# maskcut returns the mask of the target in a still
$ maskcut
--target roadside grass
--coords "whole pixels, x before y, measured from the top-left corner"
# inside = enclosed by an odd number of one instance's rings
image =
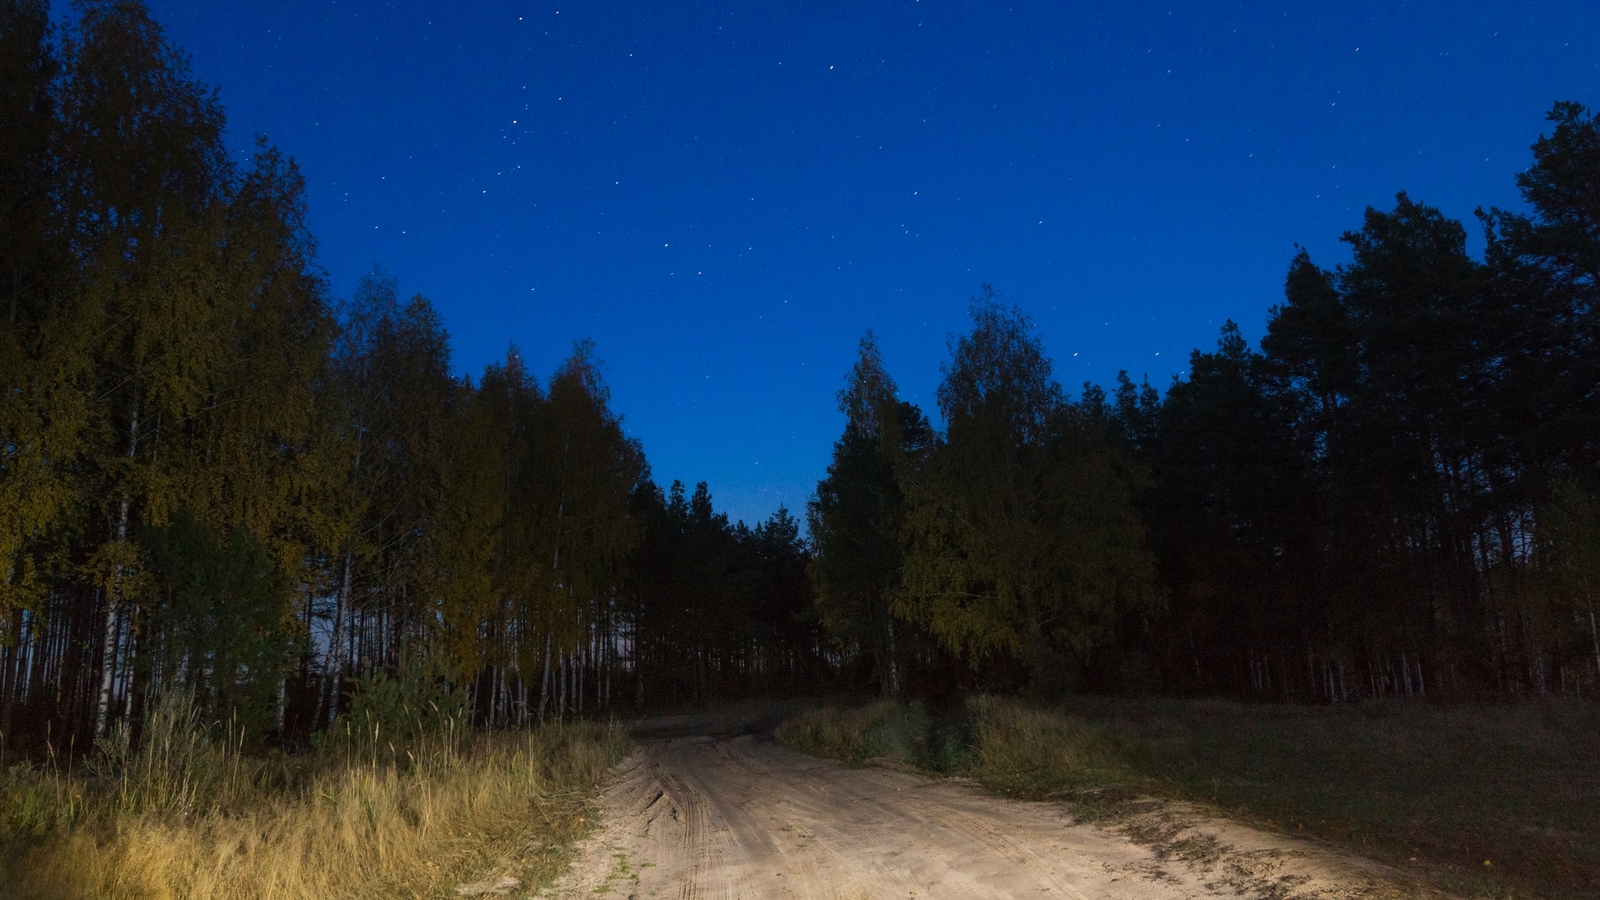
[[[1119,804],[1135,793],[1195,801],[1253,825],[1325,839],[1406,870],[1438,888],[1470,896],[1574,898],[1600,896],[1600,711],[1592,702],[1554,699],[1499,705],[1395,701],[1336,707],[1297,707],[1208,700],[1080,698],[1048,708],[1005,698],[977,697],[941,715],[922,707],[881,702],[850,708],[819,706],[785,722],[775,733],[779,742],[800,751],[859,762],[881,756],[937,773],[966,775],[1003,794],[1026,798],[1064,797],[1087,817],[1116,818]]]
[[[482,733],[450,723],[399,748],[353,729],[307,756],[248,756],[224,727],[201,727],[181,703],[165,708],[151,721],[142,748],[127,754],[121,741],[107,742],[93,765],[68,772],[51,767],[15,767],[0,775],[0,898],[149,900],[300,900],[304,898],[453,898],[462,884],[472,893],[517,878],[516,896],[529,896],[564,870],[576,839],[588,830],[593,793],[606,771],[628,751],[628,739],[617,726],[580,723],[521,732]]]

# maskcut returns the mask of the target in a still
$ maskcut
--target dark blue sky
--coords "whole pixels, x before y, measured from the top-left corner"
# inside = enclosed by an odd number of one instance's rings
[[[153,11],[204,81],[219,87],[239,152],[260,132],[298,160],[308,181],[311,224],[335,293],[348,297],[361,275],[379,264],[443,311],[460,371],[477,372],[515,341],[538,374],[552,371],[576,338],[595,338],[619,409],[662,482],[708,480],[719,506],[751,522],[784,503],[798,512],[823,473],[842,421],[833,401],[863,329],[873,328],[904,394],[930,411],[948,334],[965,330],[968,300],[989,282],[1032,315],[1066,387],[1109,382],[1122,367],[1164,386],[1231,316],[1256,341],[1298,241],[1324,266],[1346,259],[1337,237],[1402,190],[1461,219],[1479,205],[1521,208],[1513,183],[1554,99],[1600,104],[1600,3],[1113,4],[898,2],[519,3],[235,2],[152,0]]]

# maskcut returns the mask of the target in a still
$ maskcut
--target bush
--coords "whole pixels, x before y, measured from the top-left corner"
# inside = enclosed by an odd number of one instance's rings
[[[335,724],[330,735],[354,734],[375,750],[382,747],[399,748],[425,736],[447,730],[465,718],[465,698],[463,692],[452,688],[438,665],[407,661],[402,678],[392,678],[382,668],[359,676],[345,722]]]
[[[1015,700],[978,695],[943,714],[933,717],[922,703],[900,704],[882,700],[857,708],[817,707],[780,724],[775,737],[781,744],[807,753],[859,763],[874,759],[887,759],[940,774],[971,776],[1001,791],[1020,796],[1035,796],[1108,784],[1122,776],[1105,733],[1084,721],[1035,709]]]
[[[889,701],[880,701],[858,708],[821,707],[805,711],[780,725],[774,735],[781,744],[821,756],[859,762],[874,759],[909,761],[917,756],[925,737],[927,715],[920,705],[907,706]]]
[[[1031,707],[1014,700],[991,697],[975,697],[969,702],[974,728],[969,774],[993,788],[1020,797],[1040,798],[1053,794],[1070,793],[1113,784],[1127,777],[1126,769],[1118,763],[1112,742],[1102,730],[1081,719]]]

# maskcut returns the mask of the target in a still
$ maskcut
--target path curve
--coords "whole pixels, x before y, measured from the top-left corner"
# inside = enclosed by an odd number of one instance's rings
[[[644,742],[616,771],[601,798],[602,826],[582,844],[571,872],[549,893],[562,898],[668,898],[682,900],[749,898],[814,898],[818,900],[1057,897],[1102,900],[1215,897],[1326,898],[1400,897],[1414,894],[1379,865],[1306,842],[1219,821],[1181,804],[1151,802],[1146,811],[1111,828],[1076,822],[1066,804],[1021,802],[995,797],[960,779],[940,779],[879,767],[853,767],[792,752],[749,734],[727,739],[692,737]]]

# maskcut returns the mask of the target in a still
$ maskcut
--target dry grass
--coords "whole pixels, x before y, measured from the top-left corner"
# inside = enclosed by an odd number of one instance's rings
[[[967,775],[1002,793],[1031,798],[1066,796],[1088,813],[1115,816],[1118,799],[1134,792],[1197,801],[1259,826],[1320,837],[1406,869],[1440,887],[1469,896],[1574,898],[1600,896],[1600,737],[1600,711],[1591,701],[1557,700],[1511,704],[1441,705],[1398,701],[1345,707],[1293,707],[1212,701],[1080,699],[1060,708],[1039,708],[1008,699],[979,697],[940,718],[912,705],[813,709],[780,727],[777,738],[788,746],[819,755],[859,761],[871,756],[868,736],[887,730],[897,732],[896,746],[912,748],[895,759],[933,771]],[[965,751],[926,749],[960,737]],[[960,760],[956,765],[929,765],[934,756]]]
[[[0,852],[4,852],[0,896],[43,900],[181,898],[188,900],[453,897],[458,884],[519,878],[518,895],[527,896],[565,865],[572,844],[586,829],[590,797],[602,776],[627,750],[627,740],[618,728],[586,724],[544,727],[536,731],[482,734],[449,726],[399,749],[353,733],[308,757],[248,758],[225,730],[196,728],[180,709],[168,709],[139,753],[118,755],[118,743],[110,745],[95,770],[67,773],[47,769],[13,769],[0,786]]]

